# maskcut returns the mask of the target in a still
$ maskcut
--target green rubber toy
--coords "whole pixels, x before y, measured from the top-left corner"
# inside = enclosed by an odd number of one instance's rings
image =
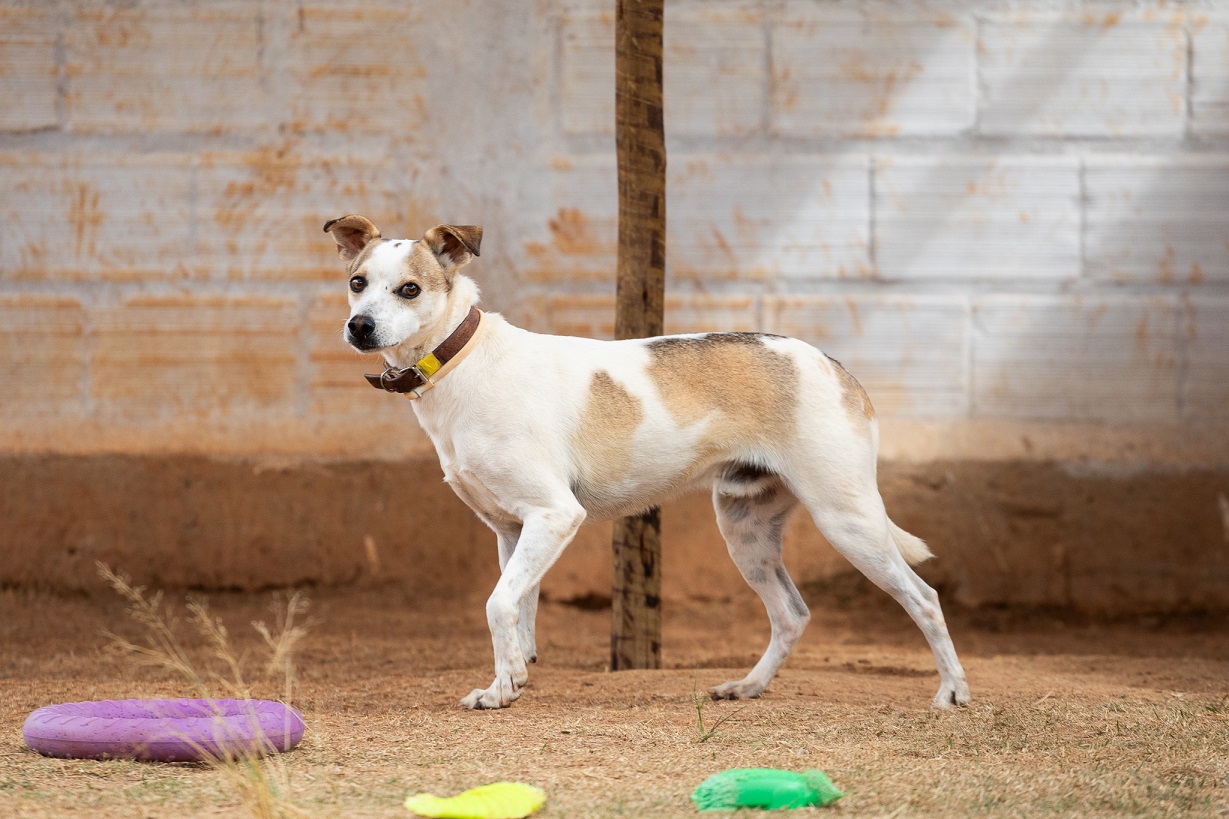
[[[776,769],[756,768],[752,769],[732,769],[712,775],[696,788],[691,798],[700,811],[733,810],[740,808],[758,808],[767,810],[792,809],[809,806],[828,806],[846,794],[837,789],[823,771],[813,769],[800,773]]]

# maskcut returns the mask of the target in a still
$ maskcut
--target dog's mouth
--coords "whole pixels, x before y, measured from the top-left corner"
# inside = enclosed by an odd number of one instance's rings
[[[382,344],[372,339],[354,339],[347,332],[345,341],[358,352],[369,353],[378,351],[395,345]]]

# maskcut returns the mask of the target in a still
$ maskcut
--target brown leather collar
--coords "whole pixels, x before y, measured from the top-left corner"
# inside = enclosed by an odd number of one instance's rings
[[[420,398],[422,394],[434,386],[434,382],[451,368],[447,366],[450,362],[458,362],[468,351],[467,346],[479,328],[482,320],[482,312],[472,306],[470,312],[457,328],[432,352],[409,367],[400,369],[389,366],[380,374],[365,374],[365,378],[372,386],[389,392],[409,394],[411,398]]]

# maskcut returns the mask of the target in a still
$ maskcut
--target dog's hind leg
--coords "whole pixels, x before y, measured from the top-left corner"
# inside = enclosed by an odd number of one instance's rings
[[[892,596],[908,613],[924,634],[932,650],[941,679],[940,687],[931,705],[939,709],[968,705],[970,694],[966,679],[946,626],[937,593],[918,576],[906,562],[902,549],[922,560],[928,554],[922,545],[890,522],[877,489],[873,485],[867,490],[845,494],[834,492],[803,499],[818,526],[831,545],[876,585]]]
[[[517,632],[522,651],[528,663],[536,663],[537,658],[536,641],[536,617],[540,593],[540,584],[535,584],[521,602],[517,624]],[[515,550],[520,537],[522,528],[520,524],[509,523],[493,525],[497,535],[500,570],[504,571]]]
[[[714,487],[714,502],[719,526],[731,556],[744,578],[760,597],[767,611],[771,626],[771,639],[765,653],[747,676],[741,680],[725,682],[710,690],[713,699],[739,699],[756,697],[764,691],[792,650],[810,619],[809,611],[782,562],[782,534],[785,523],[797,501],[775,475],[742,466],[719,479]]]

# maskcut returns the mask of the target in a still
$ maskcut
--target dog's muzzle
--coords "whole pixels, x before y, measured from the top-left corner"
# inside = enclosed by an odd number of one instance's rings
[[[372,341],[376,326],[375,322],[369,315],[359,314],[350,318],[346,325],[347,342],[362,350],[370,350],[378,348]]]

